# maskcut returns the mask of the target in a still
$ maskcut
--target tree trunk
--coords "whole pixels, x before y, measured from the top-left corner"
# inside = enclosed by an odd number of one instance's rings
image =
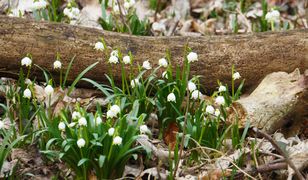
[[[133,70],[137,68],[136,64],[140,64],[147,59],[156,67],[159,59],[165,56],[166,50],[170,50],[173,64],[182,65],[183,61],[183,51],[186,44],[199,55],[199,61],[192,63],[191,75],[202,75],[201,83],[206,90],[213,90],[217,85],[217,79],[229,83],[231,78],[231,67],[233,63],[236,68],[246,80],[246,87],[250,87],[257,84],[268,74],[272,72],[279,71],[292,72],[296,67],[301,70],[308,69],[308,29],[270,33],[272,32],[241,35],[217,36],[191,37],[141,37],[104,31],[92,28],[80,27],[60,23],[40,22],[19,18],[0,16],[0,75],[11,77],[19,71],[20,67],[20,60],[28,53],[32,54],[34,63],[49,70],[57,78],[58,73],[52,69],[57,51],[61,56],[61,60],[64,68],[67,67],[72,57],[77,55],[68,78],[70,82],[83,70],[91,64],[97,61],[101,61],[92,71],[88,72],[85,76],[94,80],[102,82],[106,82],[105,75],[108,71],[107,61],[109,57],[104,53],[94,50],[94,45],[103,36],[108,46],[115,48],[119,48],[124,55],[131,51],[134,57],[134,63]],[[121,78],[120,65],[111,65],[111,70],[118,82]],[[38,79],[42,79],[41,72],[37,67],[33,73]]]

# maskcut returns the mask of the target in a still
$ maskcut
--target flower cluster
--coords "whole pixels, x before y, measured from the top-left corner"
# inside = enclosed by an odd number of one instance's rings
[[[277,10],[272,10],[270,11],[266,14],[265,19],[269,22],[279,22],[280,20],[280,12]]]
[[[75,20],[79,18],[80,14],[80,10],[78,8],[74,7],[72,7],[68,5],[68,7],[67,7],[63,10],[63,14],[66,16],[71,20]]]
[[[117,117],[117,116],[120,112],[121,110],[119,106],[117,105],[112,105],[108,111],[107,112],[107,118],[113,118]]]

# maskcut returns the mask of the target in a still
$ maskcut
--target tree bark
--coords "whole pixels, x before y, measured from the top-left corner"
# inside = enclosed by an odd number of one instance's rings
[[[104,53],[94,50],[94,45],[103,36],[108,46],[115,48],[119,48],[124,55],[131,51],[134,57],[134,64],[133,69],[136,70],[137,66],[147,59],[155,66],[158,64],[158,59],[164,57],[166,50],[170,50],[173,64],[182,65],[183,61],[184,47],[186,44],[199,55],[199,61],[192,63],[191,75],[202,75],[201,83],[205,90],[212,90],[216,88],[217,84],[217,79],[230,84],[231,76],[231,67],[233,63],[237,69],[246,80],[246,87],[251,87],[255,85],[269,73],[279,71],[292,72],[295,68],[299,68],[302,72],[308,68],[308,29],[271,33],[271,32],[241,35],[214,36],[194,37],[142,37],[116,33],[90,28],[74,26],[68,24],[45,22],[40,22],[19,18],[0,16],[0,76],[11,76],[19,72],[20,66],[20,61],[27,53],[31,53],[35,64],[47,69],[57,78],[58,72],[53,70],[53,64],[57,51],[61,56],[61,60],[64,68],[67,67],[72,57],[77,55],[68,78],[71,82],[83,70],[91,64],[97,61],[101,62],[91,71],[84,76],[100,82],[106,82],[105,75],[108,71],[107,61],[109,57]],[[117,81],[121,80],[120,65],[111,65],[111,70],[114,76]],[[34,68],[33,76],[37,76],[38,80],[42,78],[40,69]]]

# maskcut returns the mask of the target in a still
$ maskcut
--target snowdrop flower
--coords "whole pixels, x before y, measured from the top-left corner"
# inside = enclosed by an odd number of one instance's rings
[[[101,117],[97,117],[95,120],[95,124],[98,125],[102,123],[102,121]]]
[[[31,66],[32,62],[32,60],[28,57],[24,57],[21,61],[21,65],[24,66],[29,67],[27,66]]]
[[[218,90],[219,92],[223,92],[226,91],[226,87],[222,85],[221,85]]]
[[[72,119],[78,119],[82,116],[81,115],[79,112],[75,111],[72,113]]]
[[[141,125],[140,128],[140,132],[141,134],[145,134],[149,132],[149,130],[147,126],[145,125]]]
[[[147,70],[150,70],[152,68],[151,65],[148,60],[146,61],[144,61],[142,67]]]
[[[78,120],[79,127],[80,126],[87,126],[87,122],[86,118],[82,117]]]
[[[122,143],[122,138],[118,136],[116,136],[113,140],[113,144],[116,145],[121,145]]]
[[[167,97],[167,101],[170,102],[176,102],[176,97],[174,93],[170,93]]]
[[[109,63],[117,64],[118,62],[118,57],[116,56],[111,56],[109,59]]]
[[[113,128],[109,128],[108,130],[108,134],[109,136],[113,136],[115,131],[115,129]]]
[[[70,122],[72,123],[68,124],[68,127],[71,128],[75,126],[77,124],[74,122]]]
[[[232,77],[233,77],[234,80],[242,78],[241,77],[239,72],[235,72]]]
[[[38,0],[40,1],[33,2],[31,9],[33,10],[37,10],[46,8],[47,4],[48,3],[44,0]]]
[[[118,115],[114,112],[110,110],[108,110],[107,113],[107,118],[113,118],[117,116]]]
[[[134,1],[136,0],[129,0],[129,3],[130,7],[134,6],[136,2]]]
[[[129,10],[130,7],[130,3],[126,1],[125,3],[124,1],[124,8],[127,10]]]
[[[220,110],[219,109],[215,109],[215,116],[219,116],[220,114]]]
[[[269,12],[268,12],[265,17],[266,20],[270,22],[279,22],[280,20],[280,12],[277,10],[273,10]]]
[[[161,58],[160,60],[159,58],[159,66],[162,66],[166,68],[167,66],[168,68],[168,63],[166,59],[165,58]]]
[[[113,8],[113,12],[116,14],[119,14],[120,10],[119,9],[118,4],[114,4]]]
[[[116,113],[114,114],[118,114],[120,111],[120,107],[118,105],[115,105],[111,106],[110,110],[114,112]]]
[[[61,63],[59,60],[56,60],[53,65],[54,67],[54,69],[61,69],[62,64]]]
[[[77,144],[79,148],[80,148],[84,147],[86,143],[84,139],[83,138],[79,138],[81,139],[78,139]]]
[[[162,78],[164,78],[168,79],[168,75],[167,71],[164,71],[162,74]]]
[[[225,102],[225,100],[223,96],[217,96],[215,100],[215,102],[219,105],[223,105]]]
[[[214,110],[215,111],[213,106],[209,105],[206,107],[206,113],[210,114],[214,114]]]
[[[188,84],[188,89],[190,92],[194,92],[192,91],[196,90],[197,87],[196,87],[195,83],[191,82],[193,81],[189,81]]]
[[[4,129],[5,125],[3,121],[0,121],[0,130],[3,129]]]
[[[104,44],[101,42],[97,42],[95,45],[94,49],[96,50],[103,51],[104,49]]]
[[[192,93],[191,98],[195,100],[196,100],[200,98],[201,98],[202,94],[199,90],[194,90]]]
[[[45,92],[48,96],[52,94],[53,94],[54,90],[52,86],[51,85],[47,85],[44,90]]]
[[[110,56],[114,56],[118,57],[118,50],[113,50],[110,54]]]
[[[26,78],[25,80],[25,84],[30,85],[28,84],[32,84],[32,81],[30,79]]]
[[[25,89],[23,93],[23,97],[30,99],[32,94],[30,90],[31,89]]]
[[[198,61],[198,57],[197,53],[194,52],[190,52],[187,56],[187,58],[189,63],[193,62]]]
[[[139,86],[140,82],[139,83],[139,79],[133,79],[132,81],[131,79],[131,84],[132,88],[137,87],[135,86]]]
[[[78,19],[78,18],[80,14],[80,10],[78,8],[74,7],[68,8],[67,7],[63,10],[63,14],[69,18],[70,19]]]
[[[61,131],[64,131],[66,126],[64,122],[60,122],[58,125],[58,129]]]
[[[124,56],[123,59],[124,64],[130,64],[131,63],[130,56],[126,55],[128,56]]]

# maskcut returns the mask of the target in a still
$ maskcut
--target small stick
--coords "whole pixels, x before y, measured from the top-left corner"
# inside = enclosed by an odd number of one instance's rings
[[[291,160],[290,159],[286,153],[281,149],[271,136],[270,136],[264,132],[263,132],[259,130],[255,127],[254,126],[253,130],[255,133],[263,137],[269,141],[278,152],[280,154],[284,157],[286,162],[294,171],[296,175],[299,180],[304,180],[304,177],[302,175]]]
[[[154,22],[158,21],[157,20],[157,15],[159,8],[159,6],[161,2],[161,0],[158,0],[156,6],[154,17]]]
[[[129,26],[126,22],[124,16],[122,12],[122,8],[120,4],[119,0],[117,0],[118,6],[119,7],[120,17],[123,23],[128,29],[129,33],[132,34],[132,32]]]

